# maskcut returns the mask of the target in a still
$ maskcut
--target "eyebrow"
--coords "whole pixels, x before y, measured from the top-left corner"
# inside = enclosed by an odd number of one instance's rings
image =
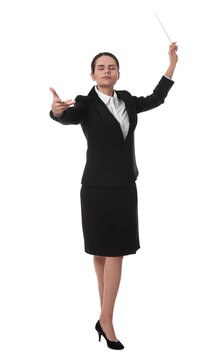
[[[96,66],[105,66],[103,64],[99,64]],[[108,66],[116,66],[116,64],[111,64]]]

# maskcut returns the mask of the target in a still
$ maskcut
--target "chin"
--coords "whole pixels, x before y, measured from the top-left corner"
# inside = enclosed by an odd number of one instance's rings
[[[115,85],[111,83],[102,83],[104,84],[100,84],[100,86],[105,87],[109,87]]]
[[[108,86],[114,86],[115,82],[113,81],[107,81],[109,82],[104,81],[102,84],[99,85],[104,86],[110,87]]]

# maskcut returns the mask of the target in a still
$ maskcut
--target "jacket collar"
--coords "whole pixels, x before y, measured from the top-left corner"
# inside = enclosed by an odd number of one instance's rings
[[[95,85],[94,85],[88,94],[87,97],[88,101],[93,103],[99,113],[103,118],[103,120],[108,122],[112,124],[113,123],[114,125],[116,137],[120,142],[121,140],[124,144],[125,143],[129,140],[133,133],[136,126],[136,121],[129,97],[127,96],[125,91],[121,90],[114,90],[114,92],[117,96],[117,98],[123,100],[125,104],[129,119],[129,124],[130,124],[128,133],[125,139],[124,139],[122,131],[119,122],[109,110],[108,108],[98,95],[95,89]]]
[[[99,102],[100,102],[100,98],[98,94],[97,93],[98,89],[95,89],[96,85],[94,85],[87,95],[88,97],[93,99],[93,101],[95,100]],[[125,96],[121,93],[123,93],[123,91],[114,90],[114,97],[120,99],[124,100]],[[111,97],[100,92],[101,94],[106,96],[110,98]]]
[[[108,96],[110,95],[105,94],[98,90],[97,86],[95,84],[94,88],[96,92],[101,99],[105,104],[106,105],[110,102],[111,98],[113,100],[114,104],[118,104],[118,99],[116,91],[114,89],[113,96]]]

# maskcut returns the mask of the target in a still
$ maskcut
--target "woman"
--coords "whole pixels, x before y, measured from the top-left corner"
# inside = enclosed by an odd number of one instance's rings
[[[53,101],[50,115],[52,119],[65,125],[72,124],[80,124],[87,140],[88,147],[86,157],[86,163],[81,182],[82,186],[80,193],[81,203],[82,225],[84,238],[85,252],[93,255],[94,265],[97,277],[101,308],[100,317],[95,327],[99,335],[99,342],[102,334],[106,341],[109,348],[116,349],[124,349],[122,343],[117,339],[113,325],[113,310],[120,283],[123,257],[130,254],[135,254],[140,247],[139,241],[138,222],[137,190],[135,181],[139,173],[136,165],[134,141],[134,133],[137,123],[137,114],[154,108],[162,104],[174,83],[171,79],[178,59],[176,52],[178,48],[173,42],[169,48],[169,54],[170,64],[167,70],[150,96],[142,97],[133,96],[127,91],[114,90],[114,86],[120,76],[118,59],[112,54],[107,52],[101,53],[95,56],[91,64],[91,79],[97,83],[91,90],[87,96],[78,95],[73,102],[71,99],[62,102],[53,88],[49,88],[53,94]]]

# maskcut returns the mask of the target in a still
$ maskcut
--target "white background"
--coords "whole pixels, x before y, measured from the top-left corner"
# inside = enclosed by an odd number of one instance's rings
[[[219,124],[219,14],[217,1],[111,1],[35,1],[6,1],[0,10],[1,50],[1,120],[0,125],[1,183],[0,316],[1,359],[45,360],[94,358],[98,359],[123,358],[185,360],[206,359],[219,360],[220,317],[219,266],[220,235],[219,222],[220,217]],[[115,306],[114,321],[116,336],[126,346],[122,353],[108,349],[104,339],[100,344],[94,327],[100,313],[97,283],[92,256],[85,253],[81,222],[80,196],[81,178],[86,159],[86,139],[80,126],[65,126],[54,121],[48,116],[53,98],[48,88],[52,86],[63,100],[81,95],[87,95],[94,84],[90,76],[90,65],[94,56],[101,51],[110,51],[119,58],[121,76],[114,88],[118,90],[125,89],[137,96],[147,96],[152,92],[169,65],[169,41],[154,14],[155,9],[173,42],[177,40],[179,60],[173,78],[175,82],[163,105],[150,111],[139,114],[135,135],[136,157],[139,173],[137,180],[139,215],[140,248],[136,255],[124,257],[121,283]]]

